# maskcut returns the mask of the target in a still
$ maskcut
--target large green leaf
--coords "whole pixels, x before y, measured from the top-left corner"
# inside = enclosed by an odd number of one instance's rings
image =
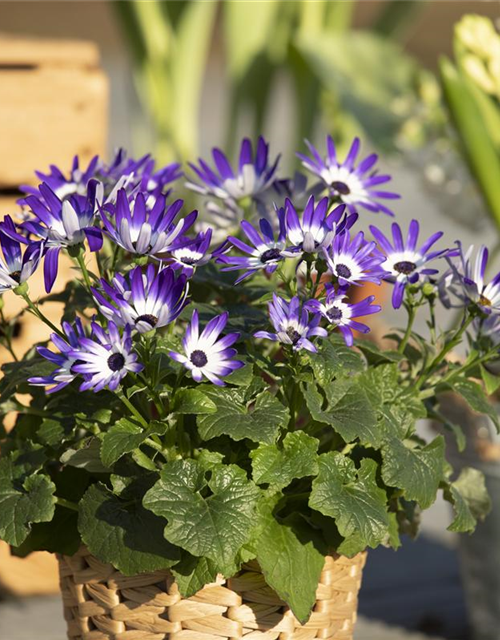
[[[154,434],[163,434],[169,426],[165,423],[154,421],[145,428],[132,419],[126,418],[122,418],[109,429],[103,436],[100,450],[100,454],[102,462],[105,467],[110,467],[125,454],[133,451],[146,441],[148,437]]]
[[[179,550],[164,538],[163,533],[165,521],[144,508],[141,503],[145,487],[143,482],[137,481],[128,485],[118,498],[104,485],[100,483],[92,485],[85,494],[79,505],[79,519],[78,526],[82,539],[92,554],[102,561],[110,563],[125,575],[131,575],[168,568],[177,563],[180,557]]]
[[[488,514],[491,509],[491,501],[486,488],[485,483],[484,475],[476,469],[470,468],[464,468],[461,472],[457,480],[444,490],[444,496],[454,507],[455,517],[448,529],[455,532],[473,532],[477,524],[477,520],[482,520]]]
[[[179,389],[174,396],[173,404],[171,408],[174,412],[182,414],[194,414],[196,415],[213,413],[217,411],[217,406],[208,396],[198,389],[192,389],[186,388],[184,389]]]
[[[323,385],[323,395],[320,387],[313,383],[305,383],[303,390],[304,396],[311,415],[314,420],[330,425],[339,433],[346,442],[351,442],[358,438],[360,442],[376,446],[380,444],[382,435],[377,426],[377,416],[362,386],[354,380],[340,380]]]
[[[403,490],[406,500],[415,500],[423,508],[427,508],[435,501],[438,488],[443,476],[445,459],[444,454],[444,439],[440,435],[422,449],[411,442],[403,442],[395,438],[388,440],[382,449],[383,462],[382,469],[382,476],[386,485]]]
[[[161,473],[160,479],[146,494],[143,502],[145,507],[169,521],[163,533],[167,539],[195,556],[203,556],[213,561],[221,573],[233,572],[236,555],[241,546],[250,539],[256,502],[260,493],[257,487],[248,480],[244,471],[235,465],[223,466],[216,466],[211,472],[208,480],[203,466],[193,460],[179,460],[167,465]],[[205,496],[208,488],[210,495]]]
[[[467,403],[473,411],[489,416],[497,428],[500,429],[500,423],[497,411],[488,399],[481,386],[477,383],[471,380],[460,378],[447,386],[460,395]]]
[[[373,460],[363,459],[358,470],[352,460],[338,452],[328,452],[319,457],[319,475],[313,482],[309,505],[324,515],[334,518],[339,532],[343,537],[348,538],[354,534],[358,535],[362,544],[366,546],[377,547],[388,534],[389,520],[387,509],[387,497],[385,491],[378,486],[376,481],[377,465]]]
[[[343,375],[343,376],[362,371],[365,366],[363,359],[355,350],[346,346],[343,340],[337,340],[330,336],[330,340],[324,340],[316,354],[308,354],[315,376],[319,384],[324,385],[332,381],[332,379],[338,376]]]
[[[278,523],[270,508],[261,514],[263,526],[256,542],[257,559],[267,584],[289,605],[293,613],[301,623],[306,623],[316,600],[316,592],[321,572],[324,566],[324,557],[326,550],[320,536],[299,517],[293,517]]]
[[[33,465],[27,455],[20,452],[16,452],[9,457],[0,460],[0,538],[14,546],[18,546],[25,540],[29,533],[31,524],[50,521],[54,514],[56,500],[54,496],[55,486],[48,476],[36,473],[38,465]]]
[[[276,440],[280,428],[288,423],[289,411],[275,397],[268,392],[262,394],[252,401],[244,401],[243,390],[226,388],[224,389],[208,389],[204,392],[216,405],[217,411],[211,414],[198,416],[197,422],[200,435],[205,441],[221,435],[227,435],[237,441],[247,438],[255,442],[271,444]]]
[[[178,564],[171,568],[171,571],[174,576],[180,592],[183,597],[188,598],[192,596],[200,590],[207,584],[215,582],[217,574],[217,570],[213,562],[205,558],[199,558],[184,552],[181,560]]]
[[[271,488],[279,490],[289,485],[293,479],[316,475],[318,471],[317,456],[319,441],[315,438],[309,436],[302,431],[289,432],[284,438],[282,446],[261,444],[258,448],[251,452],[253,477],[256,484],[268,484]]]

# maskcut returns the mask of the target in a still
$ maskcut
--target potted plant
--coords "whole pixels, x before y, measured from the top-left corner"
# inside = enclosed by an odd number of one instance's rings
[[[375,154],[358,161],[359,141],[355,140],[344,162],[339,161],[330,137],[325,158],[312,146],[301,162],[317,179],[310,196],[304,179],[281,180],[262,137],[254,151],[249,140],[243,140],[237,169],[215,148],[214,167],[202,160],[192,166],[188,187],[207,198],[209,215],[194,234],[197,212],[186,213],[171,188],[181,175],[179,164],[156,170],[149,156],[136,161],[119,152],[109,165],[96,158],[84,171],[75,163],[69,176],[55,167],[22,197],[23,221],[16,224],[8,215],[0,225],[4,262],[0,265],[1,287],[23,298],[29,310],[53,329],[50,343],[34,347],[21,359],[5,366],[0,388],[1,413],[18,412],[15,427],[2,439],[0,463],[0,535],[19,556],[40,548],[58,554],[69,637],[92,639],[130,635],[139,638],[289,637],[351,637],[365,551],[381,544],[399,548],[401,532],[417,533],[420,511],[432,505],[439,490],[455,509],[453,531],[471,531],[490,506],[480,473],[466,468],[456,480],[445,458],[442,436],[426,444],[416,432],[416,420],[436,415],[436,393],[451,388],[475,409],[497,419],[475,378],[480,366],[499,355],[485,330],[498,315],[498,278],[484,284],[485,248],[481,249],[475,271],[461,249],[442,246],[439,232],[419,244],[419,222],[412,221],[406,240],[395,222],[391,239],[371,225],[372,241],[356,228],[359,219],[380,212],[393,215],[384,202],[398,196],[379,187],[391,178],[377,173]],[[391,336],[396,348],[384,351],[352,335],[370,331],[362,319],[381,310],[371,297],[349,304],[348,289],[386,280],[394,284],[392,304],[407,310],[406,329]],[[439,332],[433,317],[442,279],[442,293],[462,301],[463,321],[452,334]],[[62,251],[75,260],[76,276],[61,293],[52,293]],[[48,297],[35,301],[30,298],[29,278],[42,263]],[[471,341],[469,357],[461,364],[448,361],[446,355],[468,335]],[[415,315],[429,311],[429,338],[412,332]],[[52,300],[65,303],[61,322],[52,323],[43,310]]]

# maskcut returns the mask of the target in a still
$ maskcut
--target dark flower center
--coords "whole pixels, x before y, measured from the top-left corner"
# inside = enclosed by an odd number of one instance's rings
[[[344,278],[349,278],[353,275],[351,271],[346,265],[342,264],[338,264],[336,267],[337,276]]]
[[[108,366],[112,372],[120,371],[123,367],[125,363],[125,357],[120,353],[114,353],[110,355],[107,361]]]
[[[135,322],[136,325],[141,322],[145,322],[151,326],[151,329],[155,327],[158,321],[157,317],[151,314],[143,314],[145,315],[138,316]]]
[[[197,261],[197,258],[191,257],[185,256],[187,257],[181,257],[180,261],[184,264],[190,266],[194,265]]]
[[[301,336],[297,331],[297,330],[292,327],[289,327],[286,331],[287,336],[289,337],[292,342],[293,345],[298,344],[296,343],[300,340]]]
[[[407,275],[411,273],[416,269],[416,265],[412,262],[408,261],[401,261],[394,264],[393,267],[397,272]]]
[[[10,277],[18,283],[20,283],[21,271],[10,272]]]
[[[335,307],[333,307],[327,311],[327,315],[329,319],[333,322],[335,322],[339,321],[342,317],[342,312],[339,308]]]
[[[345,183],[341,181],[336,181],[332,183],[331,187],[337,192],[342,195],[347,195],[351,193],[349,186]]]
[[[489,307],[493,305],[492,304],[490,300],[486,297],[484,295],[480,295],[480,304],[483,306]]]
[[[194,350],[191,354],[190,359],[193,365],[199,368],[204,366],[207,364],[208,360],[207,355],[201,350]]]
[[[279,259],[281,257],[281,253],[279,249],[277,248],[267,249],[260,257],[260,261],[263,263],[266,263],[270,261]]]

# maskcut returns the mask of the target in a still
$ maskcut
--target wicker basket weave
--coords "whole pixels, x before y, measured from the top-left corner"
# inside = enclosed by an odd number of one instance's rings
[[[361,554],[352,559],[339,556],[327,557],[317,590],[317,601],[309,621],[302,627],[288,608],[266,584],[257,563],[249,563],[236,577],[209,585],[189,599],[182,598],[170,574],[166,571],[127,577],[116,571],[111,565],[103,564],[83,548],[76,555],[59,557],[61,587],[69,640],[213,640],[246,638],[244,640],[307,640],[315,638],[338,640],[351,640],[357,611],[357,598],[366,554]]]

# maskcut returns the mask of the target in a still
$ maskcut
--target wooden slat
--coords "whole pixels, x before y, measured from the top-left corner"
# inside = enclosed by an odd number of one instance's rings
[[[97,68],[99,64],[99,50],[95,43],[84,41],[62,40],[44,40],[0,34],[0,66],[12,66],[25,65],[79,68]]]

